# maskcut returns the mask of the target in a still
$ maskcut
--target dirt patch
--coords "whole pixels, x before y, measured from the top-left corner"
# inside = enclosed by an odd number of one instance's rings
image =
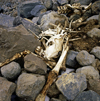
[[[87,36],[86,33],[94,28],[100,28],[100,26],[98,24],[98,20],[95,20],[94,19],[87,21],[87,24],[86,25],[82,25],[77,28],[77,31],[79,28],[81,32],[82,30],[82,33],[78,33],[73,35],[72,38],[75,38],[75,36],[81,38],[81,39],[74,41],[70,43],[71,45],[70,49],[72,49],[76,51],[86,50],[86,51],[90,52],[91,51],[93,47],[98,46],[100,46],[100,38],[94,37],[92,38]]]

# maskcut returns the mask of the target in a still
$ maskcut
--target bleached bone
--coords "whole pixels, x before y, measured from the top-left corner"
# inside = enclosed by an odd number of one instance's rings
[[[62,64],[69,49],[68,42],[70,36],[68,36],[66,40],[66,42],[67,43],[63,44],[63,50],[61,55],[56,65],[49,74],[48,77],[47,82],[42,91],[37,97],[35,100],[36,101],[45,101],[45,97],[47,93],[48,88],[52,85],[52,83],[56,80],[60,70],[62,66]]]

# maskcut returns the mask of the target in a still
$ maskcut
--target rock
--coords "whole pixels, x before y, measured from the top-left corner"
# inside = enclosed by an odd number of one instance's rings
[[[35,40],[35,37],[31,34],[21,25],[13,28],[11,28],[7,29],[3,28],[0,27],[0,37],[1,35],[0,40],[0,62],[4,62],[5,60],[10,58],[16,54],[17,53],[23,52],[25,50],[29,50],[33,52],[34,50],[35,52],[36,47],[41,44],[40,43],[36,38]]]
[[[71,2],[71,4],[76,3],[80,3],[82,5],[87,5],[91,3],[93,1],[91,0],[71,0],[70,4]]]
[[[91,54],[96,55],[94,56],[100,59],[100,47],[98,46],[97,46],[93,48],[90,53],[93,53]]]
[[[96,80],[90,79],[88,83],[88,89],[91,90],[95,91],[96,93],[100,95],[100,80]]]
[[[59,78],[58,79],[56,82],[56,84],[58,88],[65,97],[69,100],[74,100],[75,97],[81,92],[87,88],[86,78],[87,77],[83,74],[78,73],[78,74],[73,73],[67,74],[68,73],[64,74]]]
[[[62,94],[60,94],[59,97],[60,100],[63,101],[67,101],[66,97]]]
[[[39,19],[39,17],[33,17],[32,21],[34,24],[38,24],[37,23]]]
[[[47,92],[47,95],[50,97],[57,97],[60,92],[57,87],[55,83],[52,84],[54,85],[51,85]]]
[[[51,9],[52,8],[52,4],[53,4],[52,0],[43,0],[44,5],[47,9]]]
[[[47,66],[44,61],[35,55],[31,54],[27,55],[24,57],[24,64],[25,70],[26,70],[32,73],[42,74],[46,74],[47,72]]]
[[[65,71],[61,71],[61,75],[65,73],[69,74],[70,73],[75,71],[75,69],[68,68],[67,67]]]
[[[66,60],[66,65],[72,67],[77,67],[75,66],[79,63],[76,61],[76,57],[78,53],[78,52],[72,50],[68,51],[68,52]]]
[[[40,27],[39,27],[30,20],[30,21],[27,19],[22,19],[21,21],[23,26],[28,30],[30,29],[34,34],[38,35],[42,32],[41,31]]]
[[[3,13],[3,10],[1,6],[0,9],[0,13]]]
[[[11,96],[14,91],[15,91],[16,86],[17,85],[9,81],[2,77],[0,77],[0,101],[11,101]]]
[[[57,0],[57,2],[61,5],[68,4],[68,1],[70,0]]]
[[[45,98],[45,101],[50,101],[50,99],[47,95]]]
[[[30,20],[29,19],[25,19],[18,17],[17,16],[14,20],[13,25],[16,26],[20,25],[21,23],[28,31],[30,29],[34,34],[39,35],[41,33],[41,29],[35,24]]]
[[[100,96],[95,92],[91,90],[87,91],[85,91],[79,94],[74,101],[100,101]]]
[[[99,14],[100,10],[100,1],[97,1],[93,3],[92,6],[92,14],[97,15]]]
[[[100,29],[96,28],[93,28],[93,29],[87,32],[87,35],[92,38],[95,37],[96,37],[100,38]]]
[[[100,71],[100,63],[99,59],[95,59],[91,65],[97,70]]]
[[[63,101],[55,98],[51,98],[51,100],[49,101]]]
[[[31,15],[31,11],[36,5],[40,5],[40,2],[26,1],[27,2],[23,2],[19,7],[19,13],[21,17],[28,18],[33,17],[33,15]]]
[[[56,13],[58,12],[52,11],[51,12],[47,14],[42,16],[41,21],[41,27],[43,31],[49,29],[47,28],[52,28],[52,26],[48,25],[51,23],[56,24],[54,23],[58,24],[60,24],[58,23],[64,24],[66,19],[67,23],[68,26],[68,18],[64,15],[63,14],[59,15]]]
[[[60,5],[56,2],[53,2],[52,10],[57,11],[58,10],[57,7],[58,6]]]
[[[34,17],[39,17],[42,13],[46,12],[46,7],[42,5],[36,5],[31,11],[31,15],[36,16]]]
[[[99,72],[98,71],[93,68],[95,67],[89,66],[85,66],[76,70],[76,73],[80,73],[86,75],[86,77],[88,80],[92,78],[92,79],[99,80]]]
[[[92,62],[93,62],[95,58],[94,55],[90,55],[87,51],[83,50],[81,51],[80,51],[76,57],[76,59],[80,65],[84,66],[92,64]]]
[[[45,15],[51,12],[50,10],[45,12],[40,15],[38,20],[37,23],[39,26],[41,24],[41,20],[43,16],[44,15]]]
[[[5,78],[13,80],[14,79],[20,74],[21,70],[21,68],[19,64],[15,62],[12,62],[6,65],[1,68],[1,72],[2,74]]]
[[[0,25],[7,27],[13,27],[13,25],[14,17],[10,17],[9,15],[1,14],[0,15]]]
[[[69,21],[73,20],[74,21],[80,18],[81,16],[77,14],[74,14],[70,16]]]
[[[99,15],[94,15],[90,17],[86,20],[88,21],[92,19],[94,19],[98,20]]]
[[[26,101],[30,101],[30,100],[34,101],[36,97],[42,89],[45,83],[45,77],[43,76],[33,74],[23,73],[19,76],[17,83],[16,93],[18,97],[22,98],[26,98]]]

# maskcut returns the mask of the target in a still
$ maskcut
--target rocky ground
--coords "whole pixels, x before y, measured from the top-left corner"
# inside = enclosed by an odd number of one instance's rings
[[[17,53],[19,53],[25,50],[29,50],[33,52],[34,52],[37,46],[41,44],[34,36],[32,32],[37,35],[38,35],[43,31],[47,30],[49,28],[53,28],[48,24],[52,23],[55,24],[62,23],[62,25],[65,21],[66,20],[68,24],[72,19],[75,20],[81,17],[79,16],[81,15],[75,14],[76,15],[67,16],[67,14],[60,14],[60,16],[57,12],[57,6],[60,6],[66,4],[80,3],[82,5],[87,5],[91,3],[92,3],[92,5],[91,9],[86,12],[83,16],[87,18],[85,21],[88,22],[77,29],[78,30],[82,31],[82,33],[78,33],[70,37],[72,38],[79,37],[80,39],[75,41],[71,41],[69,42],[70,48],[68,52],[67,58],[66,61],[66,71],[60,71],[58,78],[52,85],[49,89],[46,96],[45,101],[100,101],[100,0],[0,0],[0,63],[4,62],[5,61],[13,56]],[[35,99],[41,91],[43,88],[46,82],[48,74],[51,70],[46,64],[43,60],[36,56],[36,55],[29,54],[22,58],[18,59],[9,63],[9,64],[5,65],[0,68],[0,101],[35,101]]]

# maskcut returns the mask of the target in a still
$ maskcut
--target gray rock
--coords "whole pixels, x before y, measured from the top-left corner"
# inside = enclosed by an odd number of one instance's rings
[[[51,12],[50,10],[45,12],[40,15],[38,20],[37,23],[39,26],[41,24],[41,20],[43,16],[44,15],[45,15]]]
[[[98,21],[99,26],[100,24],[100,14],[99,12]]]
[[[60,100],[63,101],[67,101],[66,97],[62,94],[60,94],[59,97]]]
[[[19,12],[18,12],[22,18],[23,17],[28,18],[33,17],[33,15],[31,15],[31,11],[35,6],[40,4],[40,2],[26,1],[27,2],[23,2],[19,7],[19,11],[18,9]]]
[[[97,15],[100,13],[100,1],[97,1],[93,3],[92,6],[92,14]]]
[[[28,19],[24,19],[20,17],[16,17],[13,22],[13,25],[16,26],[20,25],[21,23],[28,31],[30,29],[34,34],[39,35],[41,33],[41,29],[34,23],[30,20]]]
[[[78,53],[78,52],[72,50],[68,51],[68,52],[66,60],[66,65],[72,67],[77,67],[75,66],[79,63],[76,61],[76,57]]]
[[[56,24],[54,23],[59,24],[59,23],[64,24],[66,19],[67,22],[68,20],[68,18],[64,15],[63,14],[59,15],[58,16],[57,12],[53,11],[47,14],[42,16],[41,21],[41,27],[43,31],[49,29],[47,28],[52,28],[52,26],[48,25],[51,23]],[[68,26],[68,23],[67,24]]]
[[[95,56],[96,57],[100,59],[100,47],[98,46],[97,46],[93,48],[90,53],[94,54]]]
[[[13,28],[11,28],[7,29],[3,28],[0,27],[0,37],[1,35],[0,40],[0,62],[4,62],[5,60],[10,58],[16,54],[17,53],[23,52],[25,50],[35,51],[36,47],[41,44],[40,43],[36,38],[35,40],[35,37],[31,34],[21,25]]]
[[[80,73],[86,75],[86,77],[88,80],[92,78],[92,79],[99,80],[99,72],[98,71],[93,68],[95,67],[89,66],[85,66],[76,70],[76,73]]]
[[[0,101],[11,101],[11,96],[14,91],[15,91],[16,86],[17,85],[9,81],[2,77],[0,77]]]
[[[87,5],[91,3],[93,1],[91,0],[71,0],[70,4],[71,2],[71,4],[76,3],[80,3],[82,5]]]
[[[59,78],[58,79],[56,82],[56,84],[58,88],[61,92],[68,100],[72,100],[81,92],[87,88],[86,77],[84,74],[79,74],[81,73],[75,74],[76,73],[72,73],[68,74],[64,74]]]
[[[28,54],[30,55],[26,55],[24,58],[24,64],[25,70],[26,70],[33,73],[42,74],[46,74],[47,72],[47,66],[43,60],[36,56],[32,54]]]
[[[91,65],[97,70],[100,71],[100,60],[99,59],[95,59]]]
[[[100,80],[96,80],[90,79],[88,83],[88,89],[91,90],[95,91],[96,93],[100,95]]]
[[[50,97],[57,97],[60,92],[57,87],[55,83],[52,85],[51,85],[47,92],[47,95]]]
[[[75,69],[70,68],[66,68],[66,70],[65,71],[61,71],[61,75],[65,73],[69,74],[70,73],[75,71]]]
[[[94,55],[90,55],[87,51],[83,50],[81,51],[80,51],[76,57],[76,59],[80,65],[84,66],[92,64],[92,62],[93,62],[95,58]]]
[[[14,17],[10,17],[9,15],[0,14],[0,25],[7,27],[13,27],[13,25]]]
[[[100,96],[95,92],[91,90],[87,91],[85,91],[79,94],[74,101],[100,101]]]
[[[51,98],[51,100],[49,101],[63,101],[55,98]]]
[[[21,68],[19,64],[15,62],[12,62],[6,65],[1,68],[1,72],[4,77],[8,79],[14,79],[20,74],[21,70]]]
[[[44,5],[47,9],[51,9],[52,8],[52,4],[53,4],[52,0],[43,0]]]
[[[100,38],[100,29],[96,28],[93,28],[93,29],[87,32],[87,35],[92,38],[95,37],[96,37]]]
[[[47,95],[45,98],[45,101],[50,101],[50,99]]]
[[[34,101],[36,97],[42,89],[45,83],[45,77],[43,76],[32,74],[24,73],[20,75],[18,79],[17,84],[16,93],[18,97],[22,98],[26,98],[27,101],[31,101],[30,100]]]
[[[34,17],[38,17],[44,12],[46,12],[46,7],[43,5],[36,5],[31,11],[31,15],[36,16]]]
[[[39,27],[31,21],[30,21],[27,19],[22,19],[21,21],[23,26],[28,30],[29,28],[34,34],[38,35],[42,32],[41,31],[40,27]]]
[[[56,0],[53,0],[53,3],[52,10],[57,11],[58,10],[57,6],[59,6],[59,5]]]
[[[39,19],[39,17],[33,17],[32,21],[34,24],[38,24],[37,23]]]
[[[57,0],[57,2],[61,5],[68,4],[68,1],[70,0]]]
[[[88,21],[92,19],[94,19],[98,20],[99,15],[94,15],[90,17],[86,20]]]

